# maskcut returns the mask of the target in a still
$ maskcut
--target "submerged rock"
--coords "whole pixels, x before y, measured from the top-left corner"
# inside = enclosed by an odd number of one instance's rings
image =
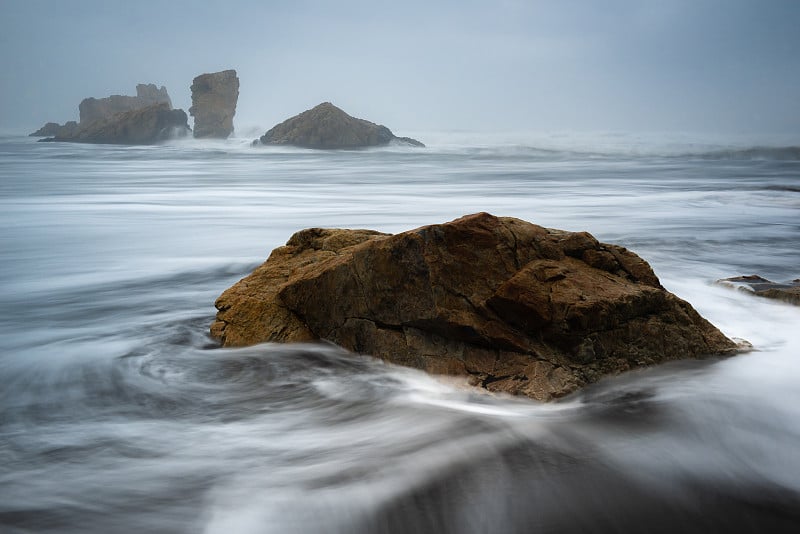
[[[362,119],[354,118],[329,102],[325,102],[311,109],[297,115],[273,127],[260,138],[260,142],[265,145],[291,145],[305,148],[324,149],[351,149],[387,145],[393,141],[414,146],[425,147],[421,142],[407,137],[397,137],[386,127]]]
[[[161,103],[147,107],[116,114],[110,118],[94,121],[86,125],[81,124],[74,130],[59,134],[54,137],[39,140],[41,141],[53,141],[139,145],[156,143],[174,137],[181,137],[187,135],[189,131],[186,112],[179,109],[171,109],[167,103]]]
[[[116,114],[143,108],[158,104],[165,103],[171,110],[172,104],[165,86],[158,88],[153,84],[138,84],[136,88],[137,96],[113,95],[99,99],[90,97],[85,99],[79,104],[80,122],[81,126],[85,126],[93,122],[110,119]]]
[[[742,290],[753,294],[757,296],[774,299],[800,306],[800,278],[787,283],[776,283],[756,275],[746,275],[717,280],[717,284]]]
[[[226,346],[243,346],[267,341],[296,342],[325,339],[354,351],[435,373],[466,375],[488,390],[522,394],[542,401],[562,396],[603,376],[664,361],[735,352],[736,345],[702,317],[689,304],[663,289],[648,263],[623,247],[600,243],[587,232],[574,233],[544,228],[521,220],[482,213],[393,235],[368,230],[308,229],[295,234],[250,275],[224,292],[215,302],[219,312],[210,332]]]
[[[226,70],[220,72],[203,74],[195,77],[191,86],[192,104],[188,112],[194,117],[194,138],[217,138],[226,139],[233,131],[233,118],[235,114],[239,91],[239,80],[235,70]]]

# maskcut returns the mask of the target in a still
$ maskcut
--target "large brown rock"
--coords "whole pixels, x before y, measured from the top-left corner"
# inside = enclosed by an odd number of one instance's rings
[[[136,88],[137,96],[115,95],[99,99],[90,97],[85,99],[79,104],[80,122],[81,126],[85,126],[93,122],[106,120],[111,118],[116,114],[143,108],[158,104],[164,103],[171,109],[172,103],[165,87],[158,88],[153,84],[138,84]]]
[[[488,389],[526,395],[540,401],[562,396],[603,376],[664,361],[734,352],[737,346],[703,318],[689,304],[663,289],[648,263],[623,247],[600,243],[589,234],[548,229],[519,220],[481,213],[391,236],[368,230],[309,229],[298,232],[251,274],[224,292],[215,303],[219,311],[210,332],[226,346],[243,346],[267,341],[290,342],[326,339],[354,351],[435,373],[471,375],[474,382]]]
[[[404,144],[423,147],[424,145],[418,141],[407,137],[396,137],[387,127],[353,117],[329,102],[324,102],[275,126],[264,134],[259,140],[263,145],[288,145],[306,148],[323,149],[351,149],[385,145],[394,141]]]
[[[239,80],[235,70],[227,70],[219,72],[203,74],[195,77],[191,86],[192,105],[188,111],[194,118],[194,138],[217,138],[226,139],[233,131],[233,123],[239,92]]]
[[[54,137],[42,139],[39,141],[53,141],[139,145],[156,143],[174,137],[181,137],[187,135],[189,131],[186,112],[179,109],[171,109],[167,103],[161,103],[147,107],[116,114],[109,118],[91,122],[85,125],[80,123],[77,128],[67,131],[62,131]]]

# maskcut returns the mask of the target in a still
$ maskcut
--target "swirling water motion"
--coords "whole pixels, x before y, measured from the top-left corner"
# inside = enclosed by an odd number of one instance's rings
[[[0,303],[4,311],[0,327],[0,530],[4,532],[453,532],[795,532],[800,524],[800,309],[710,284],[715,278],[757,273],[780,282],[800,277],[800,157],[796,149],[717,146],[627,148],[629,139],[578,147],[569,142],[514,144],[443,137],[425,150],[397,147],[344,153],[250,147],[245,140],[201,144],[190,140],[146,148],[36,143],[27,138],[0,138]],[[542,405],[525,400],[482,395],[457,382],[390,365],[325,344],[220,349],[207,334],[217,296],[263,260],[295,231],[309,226],[363,228],[396,232],[478,211],[518,217],[547,227],[589,231],[602,241],[623,244],[648,260],[667,288],[686,299],[728,335],[748,339],[757,350],[725,360],[674,364],[609,379],[559,402]]]

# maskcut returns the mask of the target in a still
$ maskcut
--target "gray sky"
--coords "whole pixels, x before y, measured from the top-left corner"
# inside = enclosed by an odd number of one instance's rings
[[[675,131],[744,134],[797,134],[800,142],[800,0],[615,0],[581,1],[463,0],[339,1],[285,0],[224,1],[0,0],[0,129],[33,130],[48,121],[76,120],[81,98],[134,93],[137,82],[166,85],[175,106],[188,110],[193,76],[235,67],[242,83],[235,125],[240,134],[256,136],[277,122],[328,99],[353,115],[385,124],[396,132],[429,130],[520,131]]]

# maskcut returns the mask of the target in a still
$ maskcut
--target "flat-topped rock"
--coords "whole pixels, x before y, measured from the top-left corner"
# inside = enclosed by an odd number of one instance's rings
[[[89,143],[124,144],[135,145],[152,144],[172,138],[187,136],[189,131],[186,112],[179,109],[171,109],[167,103],[161,103],[146,107],[116,114],[109,118],[94,121],[87,124],[80,124],[76,129],[60,133],[53,137],[43,139],[39,141],[55,141]]]
[[[233,131],[233,118],[235,114],[239,91],[239,80],[235,70],[227,70],[219,72],[202,74],[194,78],[191,88],[192,105],[189,109],[189,113],[194,117],[194,138],[213,138],[226,139]]]
[[[353,117],[329,102],[325,102],[311,109],[297,115],[273,127],[260,138],[260,143],[266,145],[290,145],[304,148],[325,149],[352,149],[386,145],[394,142],[421,147],[425,146],[418,141],[407,137],[397,137],[387,127]]]
[[[646,261],[621,246],[600,243],[589,234],[548,229],[520,220],[481,213],[393,235],[373,231],[311,228],[296,233],[251,274],[224,292],[215,302],[219,312],[210,332],[226,346],[241,346],[264,342],[300,342],[324,339],[354,351],[434,373],[465,375],[485,389],[525,395],[541,401],[563,396],[606,375],[672,360],[733,353],[738,347],[684,301],[664,289]]]
[[[786,283],[776,283],[757,275],[746,275],[717,280],[717,284],[741,290],[757,296],[778,300],[800,306],[800,279],[796,279]]]

